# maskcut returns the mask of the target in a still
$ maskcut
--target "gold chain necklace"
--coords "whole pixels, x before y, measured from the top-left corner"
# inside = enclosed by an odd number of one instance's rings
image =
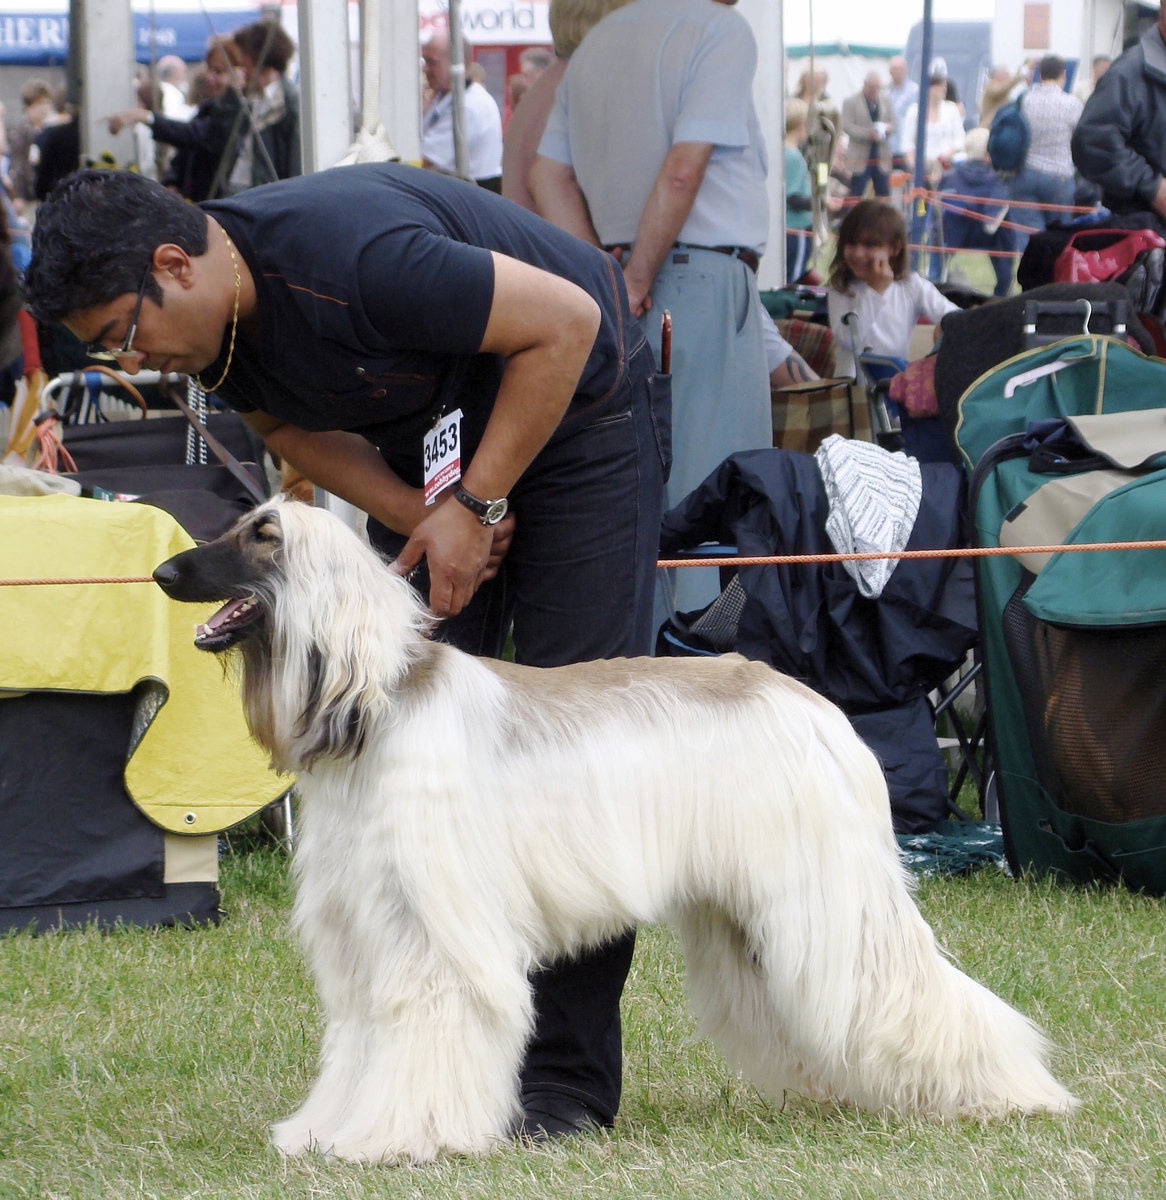
[[[241,287],[241,278],[233,244],[225,229],[220,226],[227,243],[234,271],[235,285],[234,305],[228,354],[224,370],[220,378],[215,384],[208,386],[203,384],[197,373],[195,379],[204,392],[213,393],[224,383],[231,367],[236,336]]]

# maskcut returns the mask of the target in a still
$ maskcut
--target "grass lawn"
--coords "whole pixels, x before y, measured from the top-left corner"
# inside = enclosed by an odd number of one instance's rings
[[[644,929],[625,999],[626,1074],[623,1108],[615,1131],[547,1149],[505,1148],[487,1161],[449,1161],[428,1169],[362,1168],[315,1159],[284,1163],[266,1144],[265,1127],[297,1105],[312,1075],[320,1028],[313,992],[287,927],[290,898],[285,857],[262,847],[225,857],[222,882],[228,918],[216,929],[0,937],[0,1197],[76,1198],[477,1197],[785,1197],[910,1198],[1015,1197],[1161,1200],[1166,1194],[1166,928],[1162,902],[1121,892],[1062,888],[1046,882],[1012,882],[993,869],[968,878],[923,881],[919,901],[943,942],[965,969],[1045,1025],[1056,1044],[1056,1072],[1084,1102],[1070,1119],[1011,1119],[996,1125],[907,1121],[818,1107],[791,1096],[780,1106],[731,1076],[710,1045],[695,1038],[682,1004],[679,957],[667,930]]]

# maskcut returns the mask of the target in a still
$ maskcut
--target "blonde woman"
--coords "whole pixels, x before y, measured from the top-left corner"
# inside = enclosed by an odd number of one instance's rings
[[[554,58],[523,93],[521,106],[515,107],[504,137],[502,177],[502,195],[533,211],[538,210],[528,186],[528,177],[549,115],[554,103],[556,90],[566,70],[568,59],[592,27],[604,16],[625,4],[629,0],[550,0],[549,19],[554,45]]]

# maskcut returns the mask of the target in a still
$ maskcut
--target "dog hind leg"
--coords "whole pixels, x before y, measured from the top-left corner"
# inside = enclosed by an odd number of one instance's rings
[[[1073,1097],[1048,1073],[1046,1043],[1031,1022],[945,960],[917,906],[891,833],[885,784],[875,758],[853,735],[840,713],[818,714],[820,735],[810,741],[806,767],[790,803],[765,832],[763,820],[751,823],[748,836],[734,837],[719,852],[727,916],[705,917],[704,938],[690,936],[698,966],[692,987],[704,1028],[716,1038],[731,1062],[772,1095],[789,1086],[815,1099],[832,1098],[864,1108],[941,1115],[999,1116],[1010,1110],[1060,1112],[1073,1107]]]
[[[689,905],[674,920],[684,954],[686,991],[701,1035],[711,1038],[734,1070],[752,1079],[767,1094],[779,1098],[786,1087],[805,1094],[810,1088],[783,1033],[781,1016],[776,1010],[755,949],[750,946],[744,930],[728,914],[709,904]]]
[[[807,867],[799,880],[792,865],[769,896],[762,896],[746,931],[789,1052],[806,1082],[799,1089],[815,1100],[829,1097],[864,1108],[947,1116],[1000,1116],[1010,1110],[1061,1112],[1075,1103],[1047,1069],[1047,1047],[1037,1028],[998,997],[963,974],[943,956],[914,901],[906,875],[892,845],[865,835],[855,823],[824,849],[821,872]],[[776,1076],[765,1058],[758,1058],[748,1072],[766,1092],[789,1074],[787,1065]]]

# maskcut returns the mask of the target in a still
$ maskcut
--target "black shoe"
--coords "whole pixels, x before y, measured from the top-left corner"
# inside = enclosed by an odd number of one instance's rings
[[[531,1091],[523,1094],[521,1099],[523,1115],[512,1131],[512,1137],[537,1142],[587,1133],[597,1129],[611,1126],[612,1122],[603,1118],[585,1102],[572,1095],[555,1091]]]

